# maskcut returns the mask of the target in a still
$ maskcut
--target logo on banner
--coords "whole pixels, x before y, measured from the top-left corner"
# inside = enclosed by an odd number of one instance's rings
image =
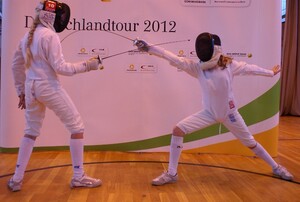
[[[77,53],[77,55],[84,56],[90,55],[91,56],[99,55],[101,57],[107,56],[108,50],[107,48],[86,48],[82,47],[82,49],[81,47]]]
[[[146,64],[148,65],[141,65],[140,68],[140,72],[141,72],[156,73],[157,71],[157,67],[156,66],[151,64]]]
[[[245,57],[249,58],[252,58],[253,54],[252,53],[238,52],[227,52],[226,55],[227,55],[234,58],[238,57],[241,58],[247,58]]]
[[[251,0],[213,0],[215,1],[207,0],[180,0],[181,4],[184,6],[207,7],[244,7],[249,7],[251,3]]]
[[[137,69],[136,69],[134,64],[130,64],[128,68],[127,67],[126,72],[137,72]]]
[[[88,55],[88,53],[86,49],[87,48],[80,48],[80,51],[79,49],[78,55]]]
[[[101,57],[107,56],[107,52],[109,52],[104,48],[94,48],[92,49],[91,50],[91,55],[99,55]]]
[[[126,72],[133,73],[157,73],[158,69],[156,65],[150,64],[146,64],[138,65],[130,64],[128,68],[127,67]]]
[[[132,50],[128,51],[128,55],[136,55],[139,54],[137,55],[142,54],[149,54],[147,52],[143,52],[138,50],[137,48],[136,50]]]
[[[184,50],[179,50],[178,53],[178,57],[186,57]]]

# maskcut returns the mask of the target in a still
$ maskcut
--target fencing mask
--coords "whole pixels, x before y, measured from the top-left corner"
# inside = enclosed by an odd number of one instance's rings
[[[214,40],[214,45],[219,46],[221,46],[221,41],[218,35],[212,34],[212,36]]]
[[[196,53],[199,59],[203,62],[209,61],[211,58],[213,54],[214,48],[214,43],[213,38],[211,34],[207,32],[204,32],[197,36],[195,44]]]
[[[45,0],[47,1],[42,1],[36,9],[36,10],[39,14],[39,17],[42,24],[49,28],[54,29],[57,33],[61,32],[67,27],[70,17],[70,9],[68,5],[54,0]]]

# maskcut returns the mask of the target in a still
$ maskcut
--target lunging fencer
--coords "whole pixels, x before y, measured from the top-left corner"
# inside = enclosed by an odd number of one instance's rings
[[[14,174],[8,182],[8,188],[12,191],[17,191],[21,190],[24,174],[32,152],[36,138],[40,135],[43,120],[45,116],[45,110],[48,108],[53,111],[71,134],[70,141],[70,151],[72,160],[73,172],[73,176],[70,183],[71,188],[78,187],[96,187],[102,184],[101,180],[90,177],[84,172],[83,163],[83,146],[84,124],[78,111],[71,99],[61,85],[58,76],[59,75],[71,76],[79,73],[88,72],[92,70],[98,70],[102,65],[101,61],[99,57],[94,57],[82,62],[74,63],[69,63],[65,61],[62,51],[60,40],[57,32],[62,32],[66,27],[69,21],[70,15],[70,9],[68,5],[54,0],[42,0],[36,8],[36,15],[33,24],[28,33],[24,35],[14,55],[12,66],[14,81],[19,100],[18,108],[25,109],[25,124],[24,136],[21,141],[18,156],[17,163]]]
[[[267,164],[271,166],[274,175],[286,180],[292,180],[293,176],[282,166],[275,162],[266,150],[254,138],[250,132],[242,117],[238,111],[232,88],[233,77],[239,75],[257,75],[271,77],[280,72],[280,66],[276,65],[270,70],[265,69],[255,65],[235,60],[223,54],[221,46],[221,40],[217,35],[205,32],[196,37],[195,47],[199,62],[196,62],[190,59],[179,57],[172,53],[156,45],[152,46],[143,40],[136,40],[135,43],[140,51],[144,51],[167,60],[172,65],[184,71],[199,81],[202,92],[203,109],[189,116],[177,123],[173,130],[170,146],[170,152],[168,170],[163,173],[152,181],[152,185],[163,185],[167,183],[175,183],[178,179],[177,168],[183,145],[183,137],[188,134],[216,123],[223,123],[226,128],[247,147],[251,149],[257,156],[264,160]]]

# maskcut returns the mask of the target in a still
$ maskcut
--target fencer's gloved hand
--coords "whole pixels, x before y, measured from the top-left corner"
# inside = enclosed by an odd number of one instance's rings
[[[149,50],[149,46],[145,41],[136,39],[135,41],[134,39],[134,45],[136,45],[140,51],[148,52]]]
[[[281,67],[279,65],[275,65],[272,69],[272,70],[274,74],[274,76],[280,72],[281,71]]]
[[[94,70],[98,70],[98,69],[102,70],[104,68],[102,64],[102,59],[98,56],[94,56],[96,57],[93,57],[86,61],[86,66],[87,70],[86,68],[87,71]]]

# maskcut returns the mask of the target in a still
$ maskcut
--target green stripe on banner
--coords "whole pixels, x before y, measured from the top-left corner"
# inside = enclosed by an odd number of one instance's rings
[[[243,107],[239,109],[239,111],[243,117],[247,125],[252,125],[267,119],[275,115],[279,110],[279,102],[280,84],[280,80],[270,89],[262,95],[248,104]],[[168,134],[157,137],[138,141],[113,144],[101,145],[93,145],[85,146],[85,150],[100,151],[128,151],[143,150],[161,147],[170,145],[171,134]],[[215,124],[185,136],[184,142],[189,142],[198,140],[214,136],[219,134],[219,124]],[[33,151],[58,150],[65,150],[69,148],[66,146],[56,147],[35,147]],[[8,152],[17,151],[17,148],[0,148],[0,152]],[[222,126],[221,134],[229,131],[226,128]]]

